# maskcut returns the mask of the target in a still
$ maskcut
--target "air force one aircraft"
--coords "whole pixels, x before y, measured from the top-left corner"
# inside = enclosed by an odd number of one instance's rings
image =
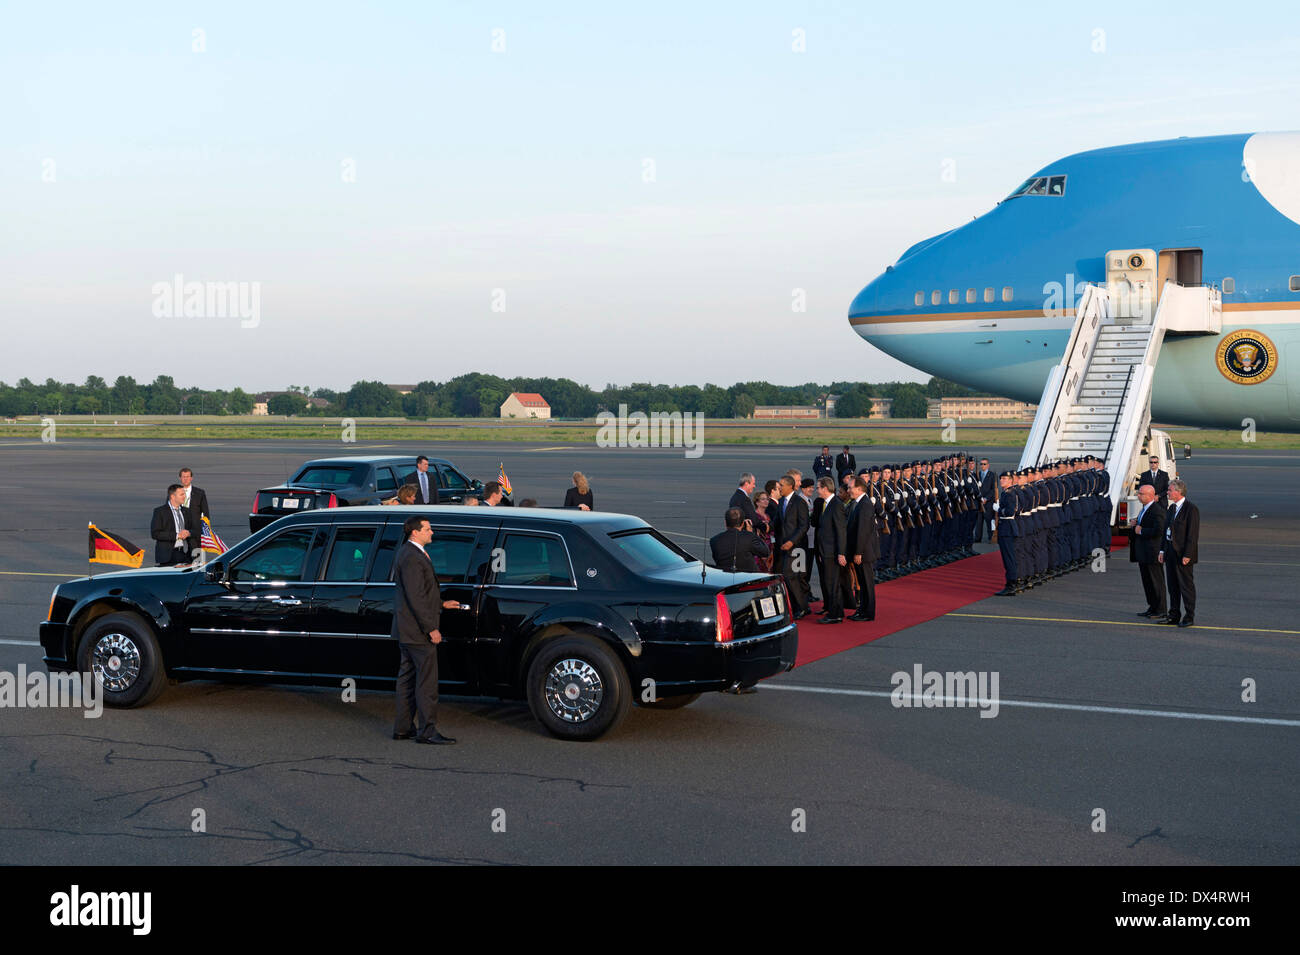
[[[957,228],[915,244],[856,296],[849,311],[850,324],[864,340],[915,368],[980,390],[1038,403],[1050,374],[1074,341],[1075,309],[1089,283],[1117,290],[1140,288],[1159,312],[1161,299],[1195,292],[1203,317],[1179,318],[1171,305],[1150,393],[1150,418],[1176,424],[1238,428],[1249,417],[1259,430],[1300,431],[1300,132],[1185,138],[1100,149],[1068,156],[1041,169],[987,214]]]

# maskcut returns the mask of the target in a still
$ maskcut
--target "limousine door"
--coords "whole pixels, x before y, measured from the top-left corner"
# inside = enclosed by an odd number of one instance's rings
[[[301,526],[288,529],[272,537],[225,569],[226,584],[199,580],[192,588],[185,608],[185,642],[182,670],[233,670],[253,672],[310,673],[308,638],[314,629],[312,607],[314,580],[327,533]]]
[[[384,528],[382,523],[341,524],[333,525],[332,537],[326,550],[313,598],[313,632],[309,642],[313,672],[320,677],[340,678],[358,675],[352,659],[356,641],[360,606],[368,580],[369,570],[378,553],[377,541]]]
[[[434,537],[426,550],[434,566],[443,600],[456,600],[461,608],[441,610],[439,630],[442,638],[438,651],[440,689],[444,692],[462,694],[477,692],[478,683],[473,653],[477,630],[476,604],[478,587],[477,571],[471,564],[479,538],[479,530],[475,527],[433,524]],[[394,595],[396,586],[391,580],[394,561],[399,548],[413,546],[404,540],[401,523],[391,523],[385,529],[367,584],[363,590],[356,620],[357,635],[352,654],[355,675],[361,677],[395,679],[400,661],[398,642],[391,634]]]
[[[564,540],[557,534],[542,532],[507,531],[494,551],[480,605],[480,635],[477,648],[477,667],[483,676],[482,691],[510,695],[515,689],[514,662],[520,650],[517,644],[522,625],[548,606],[566,598],[577,590],[570,558]]]

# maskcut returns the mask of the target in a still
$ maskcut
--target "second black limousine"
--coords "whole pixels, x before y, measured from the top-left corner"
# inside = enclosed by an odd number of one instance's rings
[[[58,585],[39,633],[50,670],[94,672],[109,705],[140,706],[156,698],[169,678],[283,682],[338,686],[345,677],[375,687],[393,687],[400,655],[390,633],[394,587],[389,578],[406,517],[426,516],[435,531],[428,551],[438,573],[443,599],[460,601],[460,609],[443,611],[439,654],[441,692],[525,699],[543,727],[562,739],[593,740],[619,723],[632,704],[671,708],[687,705],[703,692],[741,689],[794,666],[798,634],[780,576],[728,573],[707,567],[635,516],[567,510],[433,506],[330,509],[284,517],[199,569],[160,568],[104,574]]]

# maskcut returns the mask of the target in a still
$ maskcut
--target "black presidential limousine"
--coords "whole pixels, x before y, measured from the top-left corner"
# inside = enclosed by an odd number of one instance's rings
[[[281,485],[259,489],[254,496],[249,516],[250,532],[256,532],[285,515],[316,509],[380,504],[384,500],[394,497],[401,485],[417,481],[415,458],[408,456],[340,456],[309,461],[300,467],[290,479]],[[429,459],[428,478],[440,504],[459,504],[468,496],[482,498],[484,486],[481,481],[467,477],[447,460]]]
[[[460,609],[442,611],[439,656],[440,690],[448,694],[527,699],[534,715],[552,734],[569,739],[594,739],[621,721],[631,703],[668,708],[687,705],[702,692],[744,688],[794,666],[798,634],[780,576],[730,573],[706,567],[637,517],[600,512],[507,508],[361,506],[284,516],[199,569],[159,568],[103,574],[56,586],[40,636],[49,670],[94,672],[110,705],[129,707],[153,701],[170,678],[336,685],[347,677],[371,687],[393,687],[400,655],[390,632],[394,587],[389,578],[406,517],[426,516],[435,531],[429,548],[444,599],[460,601]]]

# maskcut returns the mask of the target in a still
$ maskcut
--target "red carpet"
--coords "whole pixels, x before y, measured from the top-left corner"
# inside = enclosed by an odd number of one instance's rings
[[[1000,555],[996,550],[876,585],[876,618],[870,622],[846,621],[836,625],[819,625],[815,613],[799,621],[799,643],[796,667],[867,643],[898,631],[938,617],[989,596],[1002,588],[1005,578]],[[813,603],[814,611],[820,609],[820,603]]]

